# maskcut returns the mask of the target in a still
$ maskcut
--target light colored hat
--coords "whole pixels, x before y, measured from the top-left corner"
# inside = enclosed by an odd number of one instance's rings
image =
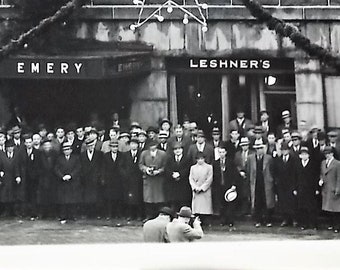
[[[247,137],[242,137],[239,144],[240,146],[249,145],[250,143],[249,138]]]
[[[264,142],[258,141],[256,141],[253,146],[254,149],[258,149],[263,148],[266,146],[262,143]]]
[[[168,138],[168,133],[162,130],[160,131],[159,132],[158,138],[161,138],[159,139],[164,138]]]
[[[290,117],[290,112],[287,110],[282,111],[282,112],[281,116],[282,114],[282,119],[284,119]]]
[[[237,195],[238,195],[236,190],[234,189],[230,189],[232,188],[228,189],[225,193],[224,198],[226,202],[230,202],[234,201],[237,197]]]

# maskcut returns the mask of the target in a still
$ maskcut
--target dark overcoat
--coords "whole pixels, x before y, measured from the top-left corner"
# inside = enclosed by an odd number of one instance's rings
[[[80,156],[81,168],[81,174],[82,196],[82,201],[85,203],[96,203],[100,198],[101,176],[102,168],[103,152],[96,150],[94,150],[92,160],[89,160],[87,153],[87,151],[81,152]]]
[[[203,149],[203,154],[205,158],[205,162],[208,164],[212,164],[212,163],[214,160],[214,151],[213,146],[205,142],[205,145]],[[199,153],[198,148],[196,144],[191,144],[193,145],[190,145],[187,156],[189,160],[191,163],[191,165],[196,164],[196,158],[198,151]]]
[[[80,176],[80,171],[81,167],[78,155],[71,154],[69,160],[66,159],[65,155],[60,155],[56,162],[55,168],[55,172],[57,179],[57,202],[61,204],[72,204],[81,202]],[[65,182],[62,178],[66,175],[70,175],[71,179]]]
[[[0,179],[1,183],[0,188],[0,202],[5,203],[10,203],[15,202],[17,198],[16,194],[18,189],[18,185],[16,182],[16,177],[20,177],[20,170],[18,165],[19,157],[18,159],[18,154],[15,150],[13,157],[10,159],[8,158],[6,153],[2,151],[0,153],[0,171],[4,171],[4,176]],[[24,183],[20,183],[19,185],[23,184]]]
[[[165,193],[167,201],[187,203],[191,203],[192,197],[192,193],[191,188],[189,182],[190,163],[186,156],[183,155],[180,161],[178,163],[175,159],[175,155],[168,156],[167,162],[165,168],[166,176]],[[173,172],[178,172],[181,176],[175,180],[172,176]]]

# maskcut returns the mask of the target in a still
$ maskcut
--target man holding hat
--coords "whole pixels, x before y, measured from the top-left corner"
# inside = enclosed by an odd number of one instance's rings
[[[143,181],[142,174],[139,168],[139,161],[141,153],[138,148],[139,142],[137,138],[132,138],[129,143],[130,150],[124,153],[123,161],[121,166],[121,171],[123,179],[123,189],[126,213],[125,213],[129,222],[133,218],[142,220],[143,214]]]
[[[197,136],[197,142],[194,144],[190,145],[188,152],[188,158],[192,165],[196,163],[196,157],[198,153],[203,153],[203,154],[205,158],[205,162],[211,165],[214,159],[214,151],[213,147],[209,144],[206,143],[206,138],[204,133],[203,130],[199,130]]]
[[[166,179],[165,190],[166,190],[165,194],[168,202],[175,211],[179,210],[180,206],[185,205],[189,205],[191,202],[191,190],[188,179],[189,175],[190,162],[184,154],[183,147],[180,142],[175,142],[173,146],[173,153],[168,157],[167,162],[165,167]]]
[[[226,201],[224,197],[225,197],[225,193],[229,190],[236,191],[236,177],[238,173],[235,166],[233,158],[229,156],[229,153],[227,153],[227,148],[225,143],[221,143],[219,149],[219,159],[213,162],[213,171],[212,194],[212,199],[213,203],[214,213],[220,213],[221,217],[221,225],[229,225],[230,228],[234,225],[236,201]]]
[[[169,242],[166,230],[167,225],[171,222],[175,215],[174,211],[168,207],[162,207],[159,212],[159,214],[156,218],[146,221],[143,226],[143,230],[144,242],[152,242],[165,243]]]
[[[140,157],[139,166],[144,175],[143,178],[143,193],[144,197],[145,207],[146,214],[148,219],[154,217],[158,209],[161,205],[165,203],[164,184],[165,180],[165,176],[164,174],[167,157],[165,152],[161,150],[157,149],[157,142],[151,142],[149,145],[149,149],[142,152]]]
[[[272,166],[273,161],[271,156],[265,153],[265,145],[260,143],[255,143],[253,147],[255,149],[256,153],[248,156],[246,174],[250,184],[250,190],[251,206],[253,213],[255,221],[255,227],[260,227],[262,223],[265,223],[267,227],[272,227],[272,214],[275,204],[274,181],[272,173]]]
[[[340,156],[340,143],[338,143],[338,132],[336,130],[332,130],[327,133],[328,139],[328,145],[332,147],[335,151],[334,152],[334,158],[338,160],[339,160]]]
[[[301,146],[299,157],[300,159],[297,166],[297,174],[296,185],[295,189],[293,193],[297,198],[297,203],[299,220],[298,221],[301,225],[302,230],[309,228],[317,229],[317,220],[318,212],[317,201],[317,197],[320,193],[320,188],[318,184],[319,179],[319,175],[317,173],[316,167],[310,159],[309,150],[307,146]]]
[[[84,208],[88,217],[95,217],[97,214],[102,212],[100,208],[100,201],[104,195],[100,193],[101,179],[103,153],[95,149],[96,139],[90,136],[85,139],[86,150],[80,154],[81,170],[81,180],[83,191],[82,197]]]
[[[192,213],[190,208],[186,206],[183,206],[178,214],[178,218],[175,219],[170,223],[166,226],[166,230],[168,237],[170,243],[177,242],[191,242],[197,239],[201,239],[204,235],[199,217],[196,217],[193,222],[193,227],[189,226],[190,219],[194,217]]]
[[[110,146],[110,152],[104,154],[103,158],[102,167],[102,180],[103,186],[104,204],[103,206],[105,213],[102,214],[109,219],[115,217],[119,218],[123,216],[123,206],[124,196],[123,187],[122,172],[123,154],[118,151],[118,140],[114,138],[110,141],[109,148]]]
[[[282,156],[274,159],[273,165],[273,170],[274,178],[277,188],[279,208],[282,215],[282,219],[281,228],[292,224],[295,226],[297,225],[297,212],[296,198],[293,194],[296,185],[297,177],[297,167],[298,161],[295,156],[290,153],[290,149],[287,142],[282,142],[281,146],[281,150]]]
[[[81,201],[80,176],[81,166],[80,161],[78,155],[73,154],[72,144],[66,140],[61,146],[62,154],[57,158],[56,163],[54,170],[57,178],[57,200],[60,207],[60,220],[61,224],[65,224],[67,220],[75,220],[75,215],[76,207]]]
[[[340,161],[336,160],[334,156],[333,148],[329,146],[325,146],[324,153],[326,157],[326,160],[322,161],[321,168],[321,178],[319,184],[322,188],[322,210],[328,213],[329,220],[329,230],[334,230],[335,233],[338,233],[340,228]]]

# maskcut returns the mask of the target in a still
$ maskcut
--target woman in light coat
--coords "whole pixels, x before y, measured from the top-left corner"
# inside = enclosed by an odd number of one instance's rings
[[[193,193],[192,200],[192,208],[193,214],[199,215],[203,223],[204,219],[204,215],[213,215],[212,199],[211,190],[211,186],[213,179],[213,169],[212,165],[205,163],[204,155],[199,152],[196,157],[197,163],[190,168],[189,182]]]

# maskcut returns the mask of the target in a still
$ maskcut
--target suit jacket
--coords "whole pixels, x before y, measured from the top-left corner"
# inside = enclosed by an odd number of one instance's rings
[[[340,161],[333,159],[328,168],[326,168],[326,160],[322,161],[321,168],[321,178],[323,179],[324,183],[322,187],[322,210],[332,212],[340,212]]]
[[[150,220],[148,220],[143,226],[143,230],[144,242],[155,242],[164,243],[169,242],[166,231],[166,227],[169,222],[170,221],[166,218],[168,217],[160,216],[159,216],[154,219]]]
[[[165,178],[164,174],[167,157],[165,152],[161,150],[157,150],[155,158],[151,156],[150,150],[146,150],[141,153],[139,164],[140,170],[143,172],[144,184],[143,188],[144,202],[149,203],[158,203],[165,202],[164,186]],[[145,172],[148,167],[152,167],[160,172],[158,175],[149,175]]]
[[[243,124],[241,126],[239,125],[237,120],[235,119],[229,122],[229,126],[228,133],[229,134],[231,130],[238,130],[240,134],[241,137],[244,137],[246,134],[246,132],[252,124],[252,121],[248,119],[245,118]]]
[[[226,142],[226,146],[228,154],[231,158],[234,158],[237,151],[241,150],[242,149],[239,145],[239,140],[237,145],[235,148],[235,144],[229,140],[227,140]]]
[[[166,226],[166,231],[168,236],[169,242],[191,242],[195,240],[196,239],[200,239],[204,236],[201,226],[198,226],[194,228],[187,224],[179,222],[178,218],[173,220],[173,221]]]
[[[274,208],[275,204],[274,182],[273,173],[273,167],[272,163],[273,163],[272,157],[266,154],[263,157],[263,174],[264,178],[265,192],[267,208],[272,209],[270,208]],[[255,197],[256,175],[256,154],[251,154],[253,155],[248,156],[247,167],[246,172],[247,170],[247,176],[250,186],[250,192],[251,202],[252,208],[254,208],[255,202]]]
[[[277,128],[276,132],[276,136],[277,138],[281,138],[283,137],[282,130],[287,129],[284,124],[280,124]],[[291,123],[288,129],[291,133],[292,131],[297,129],[296,126],[295,126]]]
[[[214,159],[214,150],[212,146],[206,142],[203,150],[203,154],[205,157],[205,162],[211,165]],[[191,163],[191,164],[195,164],[196,162],[196,157],[198,152],[199,152],[196,144],[191,144],[193,145],[190,145],[187,156]]]
[[[182,139],[181,140],[181,144],[183,147],[183,154],[186,155],[192,142],[191,138],[189,136],[183,135]],[[168,143],[171,149],[172,151],[174,143],[178,141],[177,137],[175,136],[173,136],[168,139]]]

